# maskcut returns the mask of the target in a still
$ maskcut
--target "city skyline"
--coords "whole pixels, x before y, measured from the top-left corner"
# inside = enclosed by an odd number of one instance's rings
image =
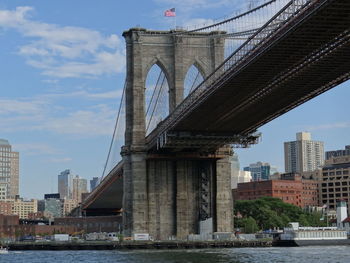
[[[7,62],[0,66],[2,85],[0,116],[3,120],[0,130],[0,138],[10,140],[14,151],[19,151],[21,155],[20,168],[20,194],[27,198],[39,198],[57,188],[55,176],[68,167],[88,179],[101,176],[112,134],[125,75],[125,44],[121,35],[123,31],[136,26],[163,30],[167,30],[174,26],[174,19],[163,17],[163,12],[173,6],[175,2],[170,0],[156,0],[147,2],[131,1],[124,3],[108,0],[98,7],[95,3],[84,1],[63,1],[47,3],[42,0],[36,1],[4,0],[0,6],[0,36],[3,47],[0,51],[0,59]],[[258,161],[267,162],[283,171],[284,167],[283,142],[293,140],[296,132],[307,131],[312,133],[314,139],[325,143],[325,151],[341,149],[350,142],[350,122],[346,106],[350,94],[349,81],[302,105],[260,128],[262,139],[258,145],[254,145],[249,149],[236,149],[242,168]],[[176,4],[177,24],[181,26],[201,24],[234,12],[246,6],[245,1],[219,1],[215,3],[191,0]]]

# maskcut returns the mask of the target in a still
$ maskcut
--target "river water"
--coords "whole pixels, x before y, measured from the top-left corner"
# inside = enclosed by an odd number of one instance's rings
[[[119,251],[115,250],[111,251],[10,251],[9,254],[0,254],[0,262],[3,263],[34,263],[79,262],[89,262],[114,263],[121,262],[125,263],[134,262],[157,263],[193,263],[218,263],[223,262],[227,263],[270,262],[317,263],[325,262],[340,263],[350,263],[350,246],[331,246],[329,247],[305,247],[279,248],[275,247],[271,248],[241,248],[219,249],[183,250],[137,250]]]

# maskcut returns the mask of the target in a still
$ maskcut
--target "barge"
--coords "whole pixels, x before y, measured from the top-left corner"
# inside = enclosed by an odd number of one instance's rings
[[[290,223],[288,227],[284,229],[283,233],[277,236],[277,237],[274,241],[274,246],[318,246],[341,245],[350,245],[350,240],[345,230],[340,230],[336,227],[300,227],[298,223]]]

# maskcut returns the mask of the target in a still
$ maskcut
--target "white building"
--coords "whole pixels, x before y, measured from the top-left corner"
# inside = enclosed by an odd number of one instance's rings
[[[19,152],[12,152],[12,147],[7,140],[0,139],[0,199],[14,199],[19,193]]]
[[[296,141],[286,142],[284,144],[285,166],[285,173],[299,173],[313,171],[320,167],[324,164],[324,143],[320,141],[315,141],[311,140],[311,134],[307,132],[301,132],[296,134]]]
[[[71,198],[79,203],[81,203],[82,199],[82,194],[88,192],[87,187],[87,180],[83,178],[78,177],[80,176],[75,176],[73,179],[73,198]]]
[[[231,189],[236,189],[238,183],[250,182],[252,179],[251,172],[247,171],[242,171],[240,170],[240,166],[239,159],[237,153],[235,153],[231,156],[230,160],[231,164]]]
[[[14,214],[18,215],[20,219],[28,219],[29,214],[31,213],[35,213],[39,210],[37,210],[38,205],[37,204],[37,199],[25,200],[22,198],[16,197],[16,199],[9,202],[13,203],[12,204],[12,208],[13,214]]]
[[[232,174],[231,179],[231,189],[237,189],[237,184],[240,183],[251,182],[252,180],[251,172],[249,171],[238,171],[238,173]]]

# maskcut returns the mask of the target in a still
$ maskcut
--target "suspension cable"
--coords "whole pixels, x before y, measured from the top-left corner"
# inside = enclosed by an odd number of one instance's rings
[[[170,34],[179,35],[193,33],[199,31],[203,31],[212,28],[212,27],[216,27],[221,25],[243,17],[248,15],[261,9],[279,0],[271,0],[263,4],[245,12],[241,14],[237,15],[233,17],[217,23],[215,23],[211,25],[203,27],[188,31],[182,32],[173,32]]]

